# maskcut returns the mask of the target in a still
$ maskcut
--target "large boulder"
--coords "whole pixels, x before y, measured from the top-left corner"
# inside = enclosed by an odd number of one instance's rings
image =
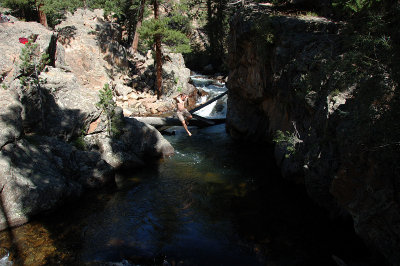
[[[78,9],[74,14],[68,13],[66,17],[65,21],[56,26],[59,41],[65,49],[65,61],[77,78],[79,84],[87,88],[101,89],[105,83],[109,83],[112,81],[115,83],[123,82],[129,72],[129,64],[125,48],[119,44],[120,32],[116,24],[109,21],[105,20],[103,11],[98,9],[93,11],[86,9]]]
[[[91,122],[95,120],[100,116],[101,110],[95,105],[99,100],[98,91],[93,89],[88,89],[80,86],[75,75],[71,72],[67,72],[59,68],[48,67],[47,71],[42,72],[40,78],[46,81],[41,88],[47,92],[45,108],[45,119],[46,127],[45,134],[52,136],[56,136],[67,141],[85,132]]]
[[[22,131],[22,120],[21,115],[22,107],[20,101],[19,103],[18,95],[16,92],[9,89],[7,90],[0,88],[0,148],[8,143],[20,138]]]
[[[113,169],[101,159],[99,154],[95,152],[82,152],[77,150],[70,145],[52,138],[44,137],[30,137],[7,145],[0,151],[0,176],[2,209],[4,213],[0,217],[0,229],[25,223],[33,216],[43,211],[52,209],[64,203],[68,200],[75,199],[81,195],[85,188],[95,188],[114,180]]]
[[[157,158],[173,155],[174,149],[170,143],[161,135],[159,131],[152,126],[141,122],[133,118],[124,118],[122,109],[116,106],[112,120],[116,124],[113,128],[118,127],[118,133],[111,136],[107,134],[107,119],[103,114],[92,130],[94,133],[86,136],[85,139],[88,149],[97,150],[101,153],[102,159],[104,160],[116,169],[144,167],[146,160],[153,160]]]
[[[139,121],[133,118],[126,118],[125,131],[121,138],[135,153],[145,160],[148,159],[163,157],[173,155],[174,149],[170,143],[163,137],[159,131],[152,126]]]
[[[162,67],[163,75],[163,92],[168,96],[169,96],[178,91],[188,94],[192,92],[194,88],[189,84],[190,76],[190,70],[185,65],[184,59],[181,53],[170,53],[167,49],[163,49],[165,50],[164,55],[164,62]]]

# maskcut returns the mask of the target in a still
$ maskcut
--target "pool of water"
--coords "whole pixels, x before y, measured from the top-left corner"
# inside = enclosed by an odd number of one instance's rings
[[[124,262],[126,266],[131,264],[150,265],[336,265],[332,256],[336,256],[350,265],[353,260],[364,265],[373,265],[364,246],[352,231],[350,223],[329,220],[326,213],[317,207],[306,196],[303,188],[286,183],[280,176],[268,147],[247,145],[233,142],[226,134],[224,124],[203,129],[192,129],[193,137],[188,137],[181,127],[175,128],[175,135],[166,137],[176,149],[176,154],[142,170],[118,174],[116,186],[88,194],[82,199],[54,213],[43,216],[28,224],[0,234],[0,241],[3,254],[10,250],[10,258],[18,265],[78,265],[85,264],[94,265],[101,262]]]

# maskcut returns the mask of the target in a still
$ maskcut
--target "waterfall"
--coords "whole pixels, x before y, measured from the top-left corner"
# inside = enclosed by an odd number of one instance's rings
[[[225,83],[215,80],[211,79],[206,76],[195,75],[190,77],[194,85],[199,91],[203,91],[208,94],[200,97],[199,98],[197,104],[201,104],[227,91]],[[226,117],[227,105],[227,94],[220,99],[195,112],[194,114],[207,118],[221,119]]]

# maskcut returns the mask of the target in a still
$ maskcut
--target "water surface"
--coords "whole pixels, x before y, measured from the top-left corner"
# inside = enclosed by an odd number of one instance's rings
[[[11,250],[11,257],[17,264],[34,265],[78,265],[99,262],[126,262],[143,265],[160,265],[164,262],[173,265],[336,265],[331,256],[337,256],[351,265],[352,261],[366,265],[373,265],[364,246],[351,230],[351,223],[329,221],[327,214],[307,198],[303,188],[287,183],[281,178],[272,158],[270,148],[258,145],[246,145],[233,142],[226,134],[224,124],[204,129],[192,129],[193,136],[189,138],[181,127],[175,128],[175,135],[167,137],[177,151],[173,157],[166,158],[143,170],[118,174],[116,187],[88,194],[82,199],[46,217],[40,216],[36,221],[0,235],[1,247]],[[14,240],[14,245],[9,242],[10,237]]]

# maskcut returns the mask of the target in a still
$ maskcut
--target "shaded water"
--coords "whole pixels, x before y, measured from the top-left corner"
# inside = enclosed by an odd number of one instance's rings
[[[351,224],[330,222],[325,213],[314,205],[306,196],[303,188],[298,188],[282,180],[267,147],[243,145],[234,142],[225,134],[224,124],[199,130],[193,129],[193,136],[188,138],[182,128],[177,128],[175,135],[166,137],[176,149],[176,154],[138,172],[123,173],[118,176],[116,187],[88,194],[82,199],[49,216],[0,235],[1,247],[11,250],[11,258],[19,265],[75,265],[97,262],[126,262],[144,265],[160,265],[164,262],[173,265],[335,265],[331,255],[339,257],[350,265],[354,261],[361,265],[373,265],[365,248],[351,230]],[[15,244],[9,242],[11,234]]]

